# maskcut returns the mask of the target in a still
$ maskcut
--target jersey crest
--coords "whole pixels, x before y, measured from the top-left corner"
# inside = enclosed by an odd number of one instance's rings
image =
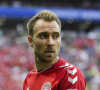
[[[52,87],[50,82],[45,82],[47,83],[44,83],[41,89],[42,90],[51,90],[51,86]]]

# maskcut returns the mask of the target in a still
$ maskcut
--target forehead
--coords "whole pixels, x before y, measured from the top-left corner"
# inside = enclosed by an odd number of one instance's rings
[[[51,32],[49,31],[53,32],[51,31],[60,32],[60,28],[58,24],[55,20],[53,21],[46,21],[42,19],[40,19],[36,21],[35,26],[34,28],[35,32],[40,32],[47,31]]]

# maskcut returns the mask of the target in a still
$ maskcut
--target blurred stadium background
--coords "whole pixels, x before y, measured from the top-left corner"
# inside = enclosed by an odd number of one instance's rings
[[[0,90],[22,90],[23,84],[23,82],[28,72],[32,70],[34,67],[34,59],[32,48],[29,47],[27,39],[27,32],[26,25],[28,20],[34,15],[44,9],[47,9],[55,12],[59,17],[62,22],[62,33],[61,31],[62,37],[62,41],[61,50],[59,56],[63,58],[77,66],[81,69],[86,79],[87,85],[86,90],[100,90],[100,0],[0,0]]]

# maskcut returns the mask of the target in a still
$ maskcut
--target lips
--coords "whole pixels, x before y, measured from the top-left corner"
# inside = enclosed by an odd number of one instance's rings
[[[46,53],[54,53],[54,51],[46,51]]]
[[[44,52],[48,53],[54,53],[54,51],[52,50],[48,50]]]
[[[55,54],[55,51],[53,50],[46,50],[45,53],[46,56],[50,58],[51,57]]]

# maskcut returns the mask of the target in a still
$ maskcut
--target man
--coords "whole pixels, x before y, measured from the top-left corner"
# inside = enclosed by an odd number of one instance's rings
[[[83,75],[79,69],[80,68],[78,68],[64,60],[58,57],[59,49],[60,51],[61,37],[60,33],[61,31],[61,23],[56,14],[52,12],[47,10],[44,10],[29,20],[28,24],[27,25],[28,30],[29,34],[28,39],[30,45],[33,49],[35,58],[35,65],[36,69],[35,69],[28,74],[24,82],[23,90],[85,90],[85,84],[86,86],[85,80]]]

